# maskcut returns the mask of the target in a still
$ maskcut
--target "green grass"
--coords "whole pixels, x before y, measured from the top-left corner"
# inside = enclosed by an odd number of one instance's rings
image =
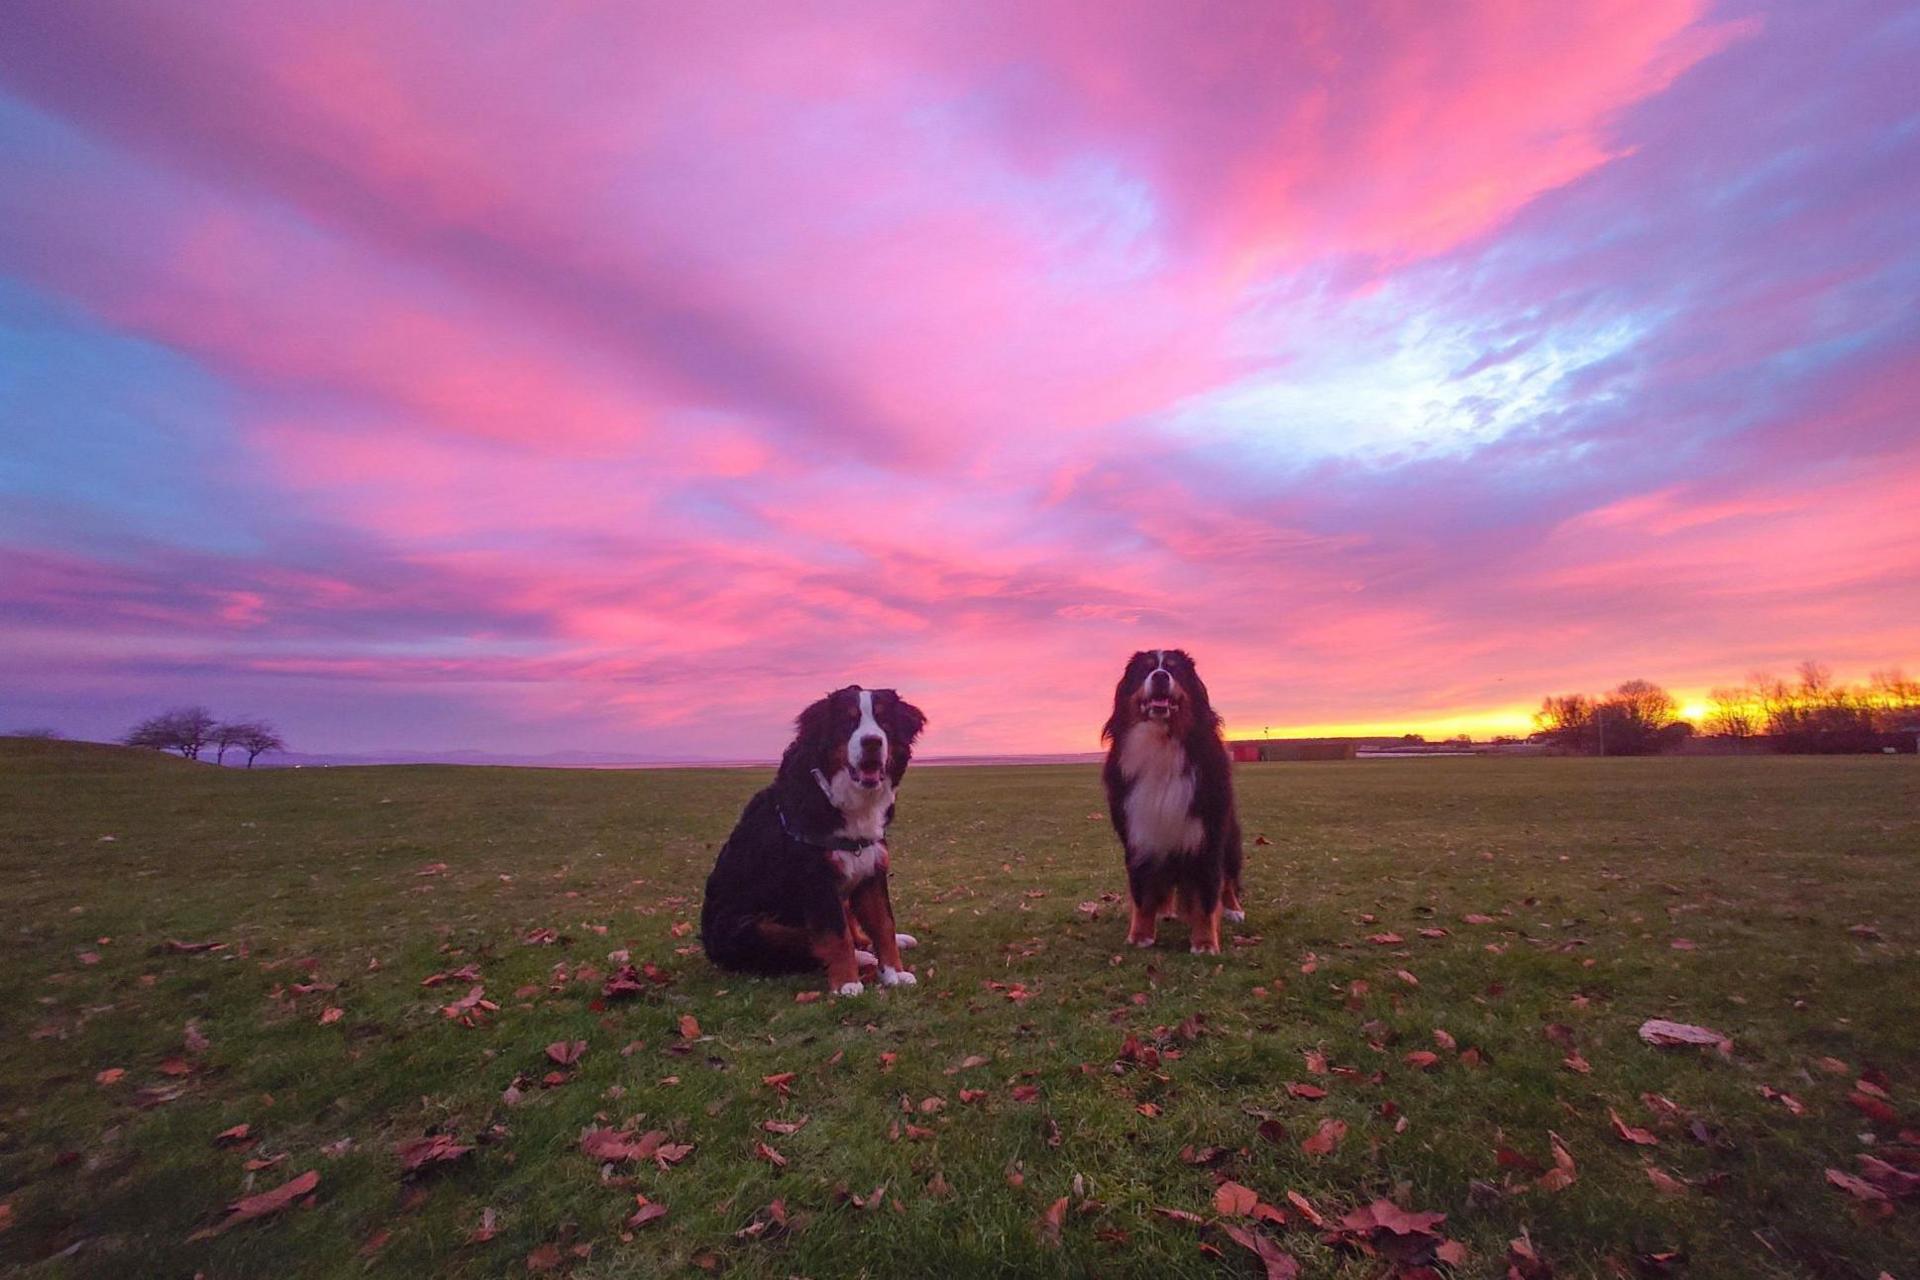
[[[0,761],[0,1262],[42,1276],[520,1275],[539,1245],[591,1245],[572,1276],[652,1275],[695,1267],[736,1275],[1258,1275],[1253,1254],[1154,1208],[1211,1214],[1216,1170],[1284,1206],[1290,1189],[1332,1214],[1379,1196],[1448,1215],[1446,1230],[1473,1249],[1462,1276],[1504,1275],[1506,1241],[1526,1229],[1561,1277],[1606,1276],[1648,1251],[1684,1250],[1691,1277],[1906,1276],[1920,1251],[1920,1206],[1865,1220],[1822,1170],[1853,1170],[1872,1123],[1845,1102],[1856,1073],[1878,1068],[1906,1124],[1920,1123],[1920,988],[1914,964],[1920,885],[1920,773],[1911,759],[1430,760],[1239,767],[1248,850],[1248,942],[1215,959],[1123,948],[1124,909],[1077,910],[1124,884],[1093,767],[918,769],[908,779],[895,832],[895,896],[920,986],[796,1004],[803,983],[716,973],[689,932],[707,866],[762,771],[596,772],[431,768],[225,771],[105,748],[3,742]],[[629,1170],[632,1186],[607,1185],[577,1142],[584,1126],[632,1121],[696,1147],[677,1167]],[[671,970],[672,983],[596,1012],[597,980],[548,991],[552,965],[607,967],[616,947]],[[195,1242],[225,1203],[311,1168],[321,1175],[315,1204]],[[1651,1149],[1614,1138],[1605,1113],[1653,1126],[1642,1092],[1669,1096],[1725,1140],[1710,1148],[1667,1126]],[[1111,1070],[1123,1039],[1194,1016],[1205,1031],[1156,1072]],[[501,1011],[470,1029],[437,1012],[462,987],[422,989],[422,977],[474,962]],[[408,1188],[392,1147],[436,1129],[477,1144],[470,1157]],[[1311,1276],[1377,1276],[1383,1268],[1294,1225],[1277,1236]],[[1635,1030],[1648,1016],[1708,1024],[1734,1037],[1734,1055],[1643,1046]],[[1495,1163],[1500,1144],[1547,1163],[1550,1129],[1565,1139],[1579,1178],[1557,1193]],[[516,1074],[543,1075],[550,1041],[589,1043],[569,1082],[501,1101]],[[1429,1073],[1403,1063],[1438,1027],[1484,1059],[1476,1069],[1448,1051]],[[1298,1146],[1325,1116],[1351,1126],[1338,1151],[1315,1159]],[[793,1229],[751,1241],[734,1235],[778,1196]],[[669,1207],[667,1218],[621,1239],[635,1190]],[[1058,1248],[1041,1240],[1035,1221],[1061,1195],[1074,1203]],[[1568,1071],[1550,1025],[1568,1027],[1592,1074]],[[243,1121],[261,1141],[245,1151],[216,1148],[213,1135]],[[1315,1048],[1359,1077],[1309,1075],[1302,1053]],[[1644,1173],[1647,1162],[1697,1185],[1663,1197]],[[1214,1170],[1181,1162],[1186,1144],[1230,1149]],[[166,940],[227,942],[220,953],[170,954]],[[178,1085],[178,1098],[142,1109],[137,1089]],[[498,1212],[494,1240],[467,1242],[485,1207]],[[1325,1101],[1291,1100],[1287,1081],[1325,1085]],[[905,1106],[930,1136],[891,1138]],[[1796,1095],[1803,1118],[1759,1094],[1762,1084]],[[805,1117],[793,1136],[763,1133],[762,1120]],[[250,1184],[243,1159],[286,1153]],[[788,1157],[783,1171],[753,1156],[760,1139]],[[339,989],[292,997],[284,988],[316,978]],[[784,1101],[761,1077],[797,1072]],[[1285,1128],[1278,1145],[1255,1133],[1263,1115]],[[211,1047],[182,1053],[189,1018]],[[877,1211],[844,1199],[886,1185]],[[697,1017],[702,1038],[682,1043],[681,1015]],[[569,941],[526,945],[536,927]]]

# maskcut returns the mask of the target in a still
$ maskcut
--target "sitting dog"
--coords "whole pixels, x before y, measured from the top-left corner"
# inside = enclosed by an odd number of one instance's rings
[[[1134,653],[1116,688],[1112,713],[1101,734],[1110,745],[1103,772],[1112,823],[1123,845],[1132,909],[1127,942],[1144,948],[1155,944],[1157,921],[1165,910],[1188,924],[1193,954],[1218,954],[1220,920],[1244,921],[1241,899],[1242,836],[1234,807],[1229,755],[1220,735],[1220,722],[1191,658],[1178,649]]]
[[[769,974],[825,970],[829,990],[844,997],[862,993],[861,964],[875,964],[882,985],[915,984],[899,953],[915,940],[896,931],[888,886],[889,858],[885,837],[914,741],[925,725],[925,715],[890,689],[869,690],[856,686],[843,687],[805,709],[796,720],[796,737],[784,754],[774,782],[750,799],[708,878],[702,913],[702,942],[711,961],[725,968]],[[856,925],[871,940],[872,954],[857,948]]]

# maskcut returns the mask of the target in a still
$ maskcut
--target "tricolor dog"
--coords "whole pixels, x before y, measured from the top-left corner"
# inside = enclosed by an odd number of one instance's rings
[[[1205,687],[1190,656],[1177,648],[1134,653],[1116,688],[1112,713],[1101,734],[1110,745],[1103,772],[1111,819],[1124,850],[1132,912],[1127,941],[1145,948],[1155,944],[1157,923],[1164,911],[1187,924],[1193,954],[1217,954],[1220,950],[1220,921],[1244,921],[1241,899],[1242,846],[1232,789],[1230,759]]]
[[[786,750],[773,783],[752,797],[720,852],[707,883],[702,913],[702,942],[711,961],[725,968],[765,973],[825,972],[829,990],[841,996],[862,993],[861,965],[875,965],[879,982],[888,986],[916,983],[899,954],[915,940],[896,932],[888,885],[889,861],[886,834],[914,741],[926,723],[923,713],[889,689],[869,690],[856,685],[842,688],[806,708],[796,720],[796,737]],[[862,929],[873,952],[858,949]]]

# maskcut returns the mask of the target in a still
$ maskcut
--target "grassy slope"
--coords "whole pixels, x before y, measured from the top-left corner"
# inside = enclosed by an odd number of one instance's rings
[[[1245,1148],[1220,1168],[1277,1202],[1292,1188],[1331,1210],[1383,1193],[1437,1211],[1475,1251],[1465,1275],[1499,1275],[1504,1241],[1526,1227],[1563,1276],[1607,1275],[1605,1257],[1683,1248],[1689,1276],[1871,1276],[1920,1254],[1915,1208],[1864,1227],[1821,1170],[1850,1169],[1868,1123],[1844,1102],[1849,1081],[1810,1066],[1821,1055],[1883,1069],[1910,1125],[1920,1076],[1920,985],[1914,982],[1920,775],[1910,759],[1488,760],[1241,766],[1243,822],[1273,843],[1250,851],[1248,944],[1213,962],[1172,947],[1122,955],[1123,913],[1110,904],[1091,922],[1075,906],[1122,885],[1094,769],[1078,766],[915,771],[896,828],[896,904],[923,941],[918,989],[798,1005],[796,984],[715,974],[671,927],[695,918],[706,866],[761,774],[403,768],[240,772],[75,745],[0,743],[0,1200],[11,1208],[0,1257],[46,1275],[523,1274],[527,1252],[550,1240],[594,1245],[574,1276],[651,1274],[708,1253],[735,1274],[1256,1274],[1252,1254],[1150,1212],[1157,1205],[1208,1213],[1214,1174],[1178,1159],[1186,1143]],[[683,1165],[634,1177],[671,1215],[622,1243],[632,1189],[605,1187],[576,1140],[586,1124],[635,1118],[697,1144]],[[674,972],[670,987],[596,1014],[597,982],[547,992],[550,965],[595,963],[622,945]],[[225,1202],[311,1167],[322,1175],[317,1207],[188,1244]],[[407,1202],[391,1146],[437,1125],[471,1138],[497,1123],[504,1131]],[[1733,1150],[1709,1151],[1671,1130],[1650,1150],[1611,1137],[1606,1107],[1648,1125],[1641,1092],[1662,1092],[1727,1134]],[[1497,1143],[1547,1161],[1549,1128],[1564,1137],[1580,1173],[1567,1191],[1472,1196],[1473,1179],[1498,1184]],[[1209,1031],[1156,1078],[1109,1072],[1122,1037],[1203,1013]],[[481,1029],[453,1026],[419,979],[474,960],[503,1010]],[[1641,1046],[1634,1030],[1649,1015],[1704,1022],[1736,1037],[1735,1059]],[[212,1041],[177,1101],[142,1111],[129,1099],[180,1046],[190,1016]],[[544,1045],[579,1038],[591,1046],[572,1081],[509,1109],[499,1095],[517,1072],[544,1073]],[[1079,1176],[1102,1208],[1071,1216],[1059,1251],[1035,1239],[1034,1219]],[[811,1220],[783,1240],[740,1242],[732,1234],[775,1195]],[[1440,1027],[1488,1061],[1419,1073],[1401,1062]],[[1283,1237],[1311,1275],[1375,1275],[1296,1228]],[[1662,1198],[1643,1173],[1647,1158],[1681,1178],[1728,1174],[1716,1189]],[[1315,1160],[1297,1146],[1325,1115],[1352,1126],[1336,1154]],[[1301,1052],[1313,1047],[1384,1082],[1308,1076]],[[1566,1071],[1546,1024],[1571,1026],[1593,1074]],[[303,979],[302,957],[339,991],[274,1001],[271,988]],[[893,1119],[930,1096],[946,1109],[912,1116],[932,1138],[889,1141]],[[264,1140],[253,1152],[215,1150],[211,1135],[243,1120]],[[166,938],[231,943],[213,956],[155,953]],[[883,1182],[891,1199],[875,1216],[838,1200]],[[264,1151],[290,1155],[251,1186],[240,1161]],[[467,1244],[483,1206],[499,1210],[498,1238]],[[1804,1100],[1804,1119],[1757,1094],[1764,1083]],[[1328,1085],[1324,1102],[1289,1101],[1288,1080]],[[1277,1115],[1290,1140],[1262,1142],[1253,1111]],[[781,1173],[751,1156],[763,1137],[791,1160]],[[812,1117],[789,1138],[761,1133],[761,1120]],[[568,934],[569,946],[523,945],[536,926]],[[693,1013],[707,1038],[683,1046],[675,1022]],[[798,1072],[785,1102],[760,1077]],[[986,982],[1023,983],[1030,998],[1012,1002]],[[1039,1102],[1013,1102],[1013,1084],[1039,1085]],[[1391,1099],[1408,1120],[1402,1133],[1378,1109]],[[945,1074],[971,1053],[991,1064]]]

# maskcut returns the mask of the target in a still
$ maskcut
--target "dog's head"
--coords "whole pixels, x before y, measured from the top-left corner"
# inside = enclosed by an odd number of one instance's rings
[[[912,745],[926,723],[925,715],[890,689],[866,689],[854,684],[833,692],[806,708],[796,720],[796,737],[783,756],[779,774],[784,778],[806,779],[817,773],[820,784],[839,805],[842,797],[855,802],[899,786],[910,761]]]
[[[1163,725],[1168,733],[1177,738],[1185,738],[1197,727],[1216,731],[1221,721],[1211,707],[1208,692],[1191,657],[1181,649],[1160,649],[1135,652],[1116,686],[1112,715],[1102,731],[1103,740],[1116,740],[1137,723],[1148,722]]]

